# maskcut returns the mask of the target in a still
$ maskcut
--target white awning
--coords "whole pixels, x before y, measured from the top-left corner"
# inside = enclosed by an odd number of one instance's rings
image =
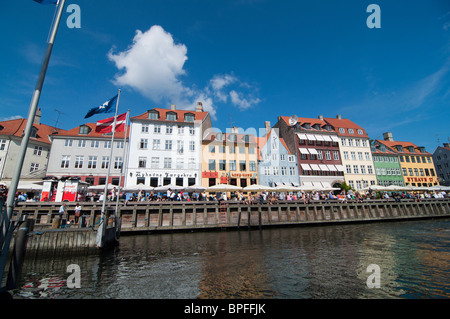
[[[301,163],[301,166],[303,170],[311,170],[311,167],[307,164],[305,164]]]
[[[325,188],[331,188],[331,184],[328,182],[321,182],[322,186]]]
[[[316,187],[320,189],[321,187],[322,189],[322,184],[319,182],[312,182],[314,187]]]
[[[319,141],[324,141],[324,137],[321,135],[315,135],[316,139]]]
[[[303,186],[313,186],[312,183],[313,182],[303,182]]]
[[[339,142],[339,138],[336,136],[330,136],[333,142]]]
[[[329,135],[325,135],[323,136],[325,141],[332,141],[331,137]]]
[[[316,149],[313,149],[312,148],[308,149],[309,153],[312,154],[317,155],[318,153]]]
[[[306,134],[307,139],[310,140],[316,140],[315,136],[311,134]]]
[[[297,135],[300,140],[307,140],[307,138],[305,134],[300,134],[298,133]]]
[[[320,169],[323,171],[329,171],[328,167],[326,166],[328,165],[323,164],[319,164]]]
[[[310,164],[310,165],[312,169],[313,170],[320,171],[320,169],[318,165],[314,164]]]
[[[337,168],[333,165],[327,165],[330,171],[337,171]]]
[[[303,154],[309,154],[308,150],[305,148],[299,148],[300,153]]]
[[[338,171],[344,171],[344,169],[343,165],[335,165],[335,167],[336,167]]]

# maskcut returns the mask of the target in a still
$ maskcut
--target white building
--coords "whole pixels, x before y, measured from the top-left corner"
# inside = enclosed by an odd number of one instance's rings
[[[201,156],[203,131],[211,127],[211,121],[209,113],[203,111],[202,103],[198,103],[195,111],[185,110],[177,110],[173,104],[170,109],[154,108],[140,115],[130,118],[130,139],[125,183],[125,187],[132,187],[140,184],[149,185],[153,187],[168,185],[188,186],[201,183]]]

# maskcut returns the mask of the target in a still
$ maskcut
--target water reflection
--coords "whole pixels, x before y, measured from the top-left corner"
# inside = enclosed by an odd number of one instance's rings
[[[448,277],[450,277],[450,220],[428,220],[411,222],[322,226],[315,227],[270,229],[246,231],[183,233],[122,236],[120,246],[110,252],[96,255],[52,257],[27,259],[23,271],[22,287],[15,292],[15,298],[150,298],[157,299],[200,298],[204,299],[225,298],[281,298],[450,298]],[[69,289],[63,281],[68,278],[67,266],[72,263],[81,265],[81,289]],[[371,264],[378,264],[381,269],[381,289],[369,289],[366,284],[369,274],[366,267]],[[51,278],[63,282],[58,288],[48,284]]]

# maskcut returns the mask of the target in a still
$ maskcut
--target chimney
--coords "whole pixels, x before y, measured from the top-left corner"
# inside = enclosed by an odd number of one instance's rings
[[[444,147],[449,148],[450,148],[450,143],[443,143]]]
[[[196,112],[204,112],[202,104],[202,102],[198,102],[196,108]]]
[[[320,115],[318,116],[319,120],[323,120],[323,115]]]
[[[171,106],[171,110],[176,110],[176,108],[175,104],[172,104]]]
[[[383,133],[383,137],[385,141],[394,141],[393,136],[391,132],[385,132],[387,133]]]
[[[238,134],[239,132],[239,128],[237,127],[232,127],[231,129],[231,133]]]
[[[271,129],[271,125],[270,121],[265,121],[265,133],[268,134],[269,134],[269,133]]]
[[[36,111],[34,119],[33,124],[40,124],[40,121],[42,113],[40,108],[39,107]]]
[[[342,119],[341,115],[337,115],[336,118],[340,120]]]

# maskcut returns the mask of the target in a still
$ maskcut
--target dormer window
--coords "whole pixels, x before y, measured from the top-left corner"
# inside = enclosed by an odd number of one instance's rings
[[[344,134],[345,133],[345,129],[343,128],[339,128],[339,133],[343,133]]]
[[[352,129],[348,129],[349,134],[354,134],[354,130]]]
[[[403,152],[403,147],[400,145],[395,146],[397,147],[397,151],[402,152]]]
[[[173,121],[177,121],[177,114],[173,112],[168,112],[166,115],[166,120]]]
[[[362,129],[358,129],[357,132],[359,135],[363,135],[363,130]]]
[[[412,152],[410,153],[415,152],[414,147],[412,146],[408,146],[409,153],[410,152]]]
[[[425,152],[425,147],[419,147],[419,149],[421,153],[425,153],[426,151]]]
[[[314,124],[313,127],[314,129],[319,130],[320,130],[320,124]]]
[[[236,134],[230,134],[228,140],[232,142],[235,142],[237,137],[236,138]]]
[[[307,129],[311,129],[311,127],[310,123],[305,123],[301,126],[303,126],[303,128]]]
[[[86,135],[90,133],[91,129],[86,125],[81,125],[83,126],[80,126],[79,130],[79,134],[82,135]]]
[[[156,111],[150,111],[152,112],[148,112],[148,119],[154,120],[158,120],[159,118],[159,113]]]
[[[326,131],[331,131],[331,126],[329,125],[325,125],[324,128]]]
[[[185,113],[184,120],[185,118],[185,122],[194,122],[195,118],[195,115],[191,113],[187,113],[186,115]]]
[[[38,129],[37,128],[33,126],[31,129],[30,137],[35,138],[37,137],[37,133]]]
[[[382,152],[386,152],[386,146],[384,145],[380,145],[380,149]]]

